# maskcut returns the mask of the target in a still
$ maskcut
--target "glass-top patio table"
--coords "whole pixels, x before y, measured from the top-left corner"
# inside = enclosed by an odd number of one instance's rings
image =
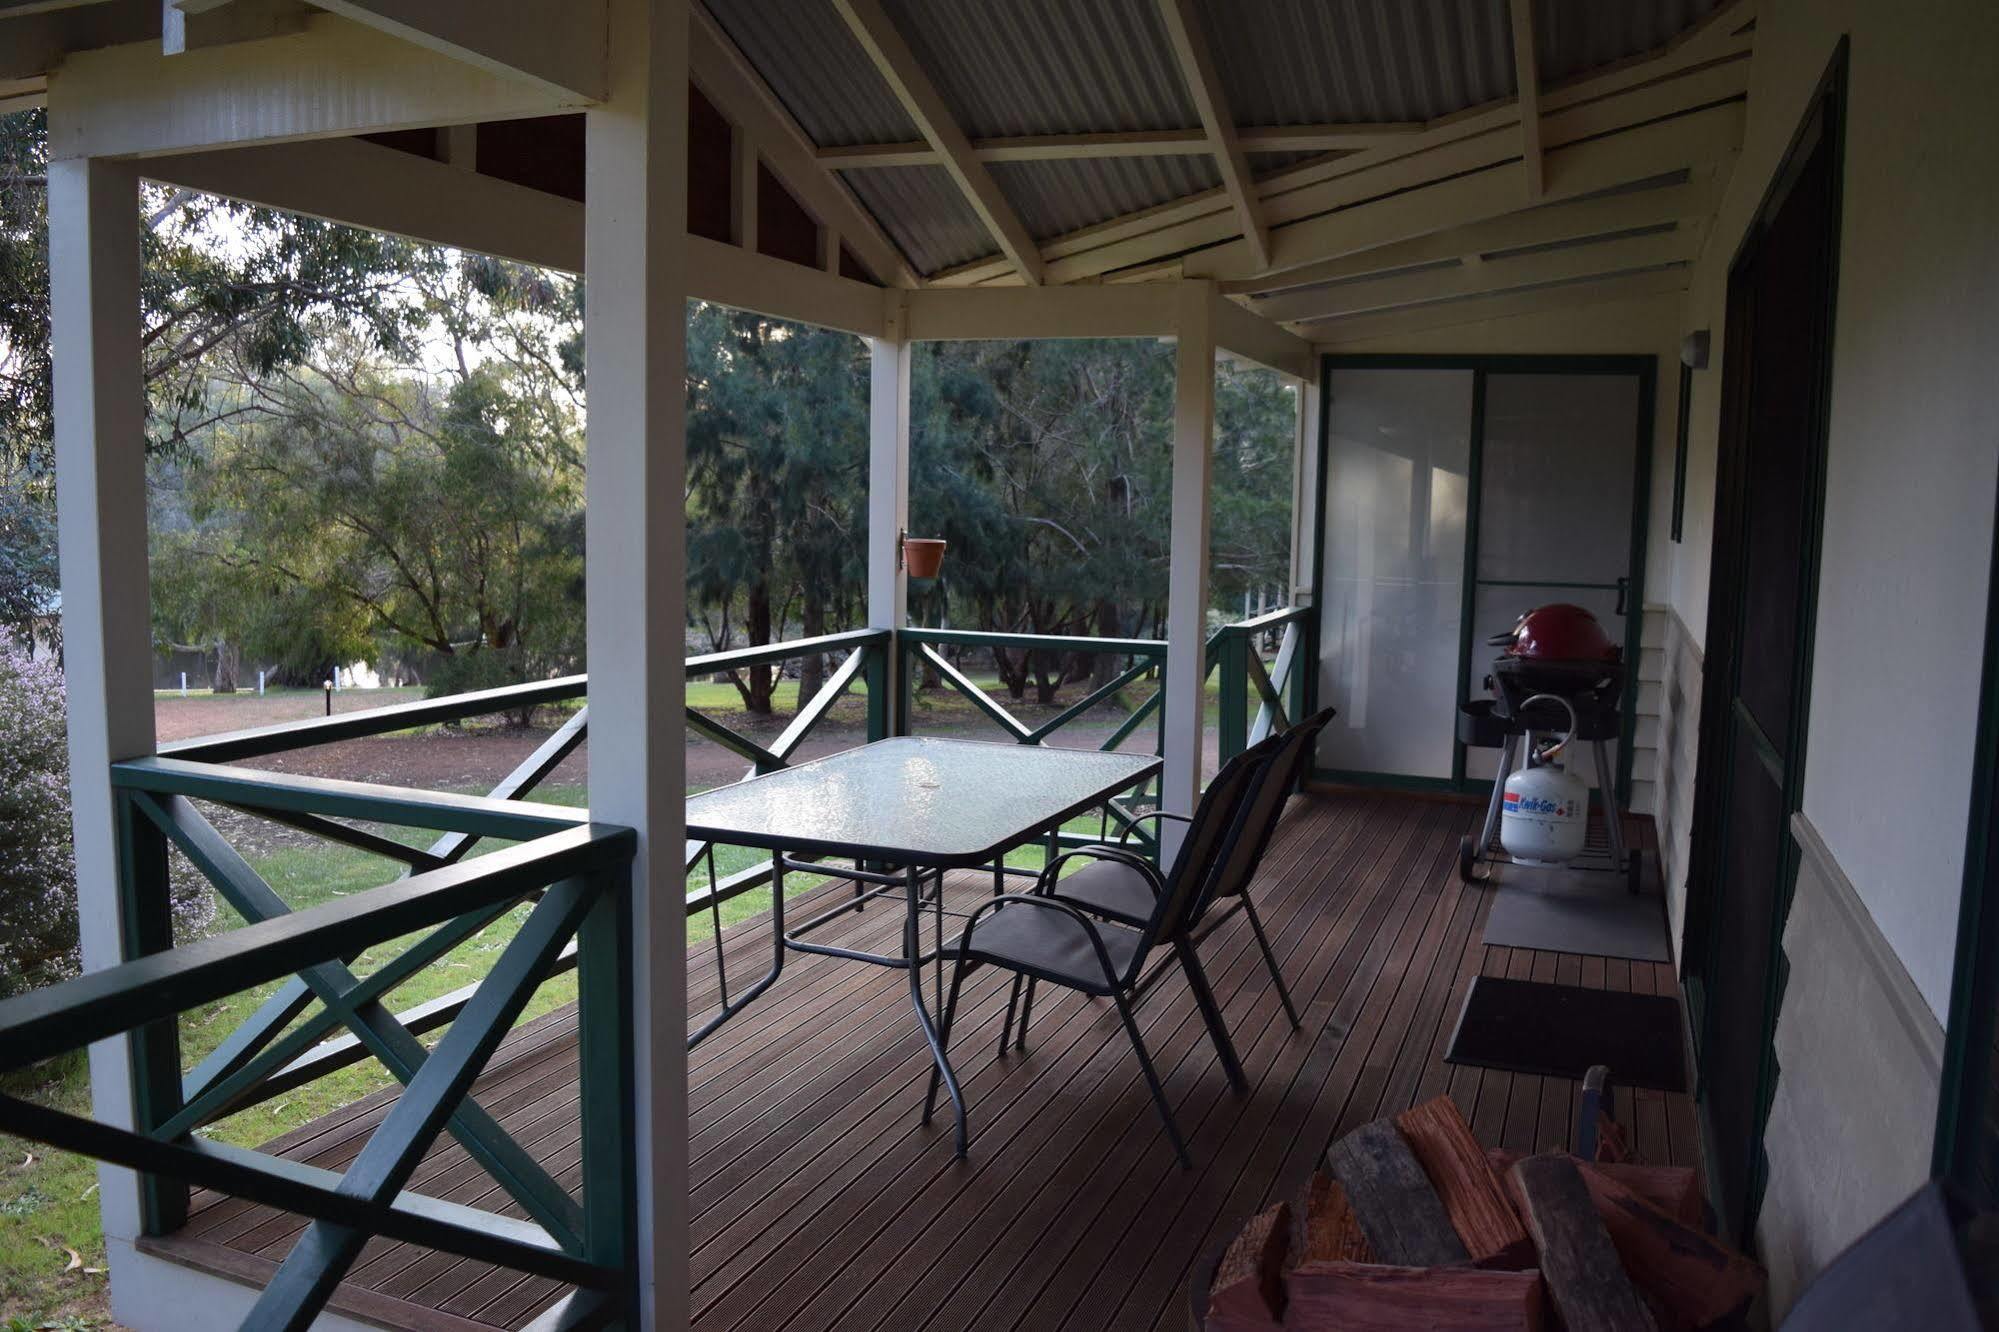
[[[991,867],[996,892],[1003,891],[1006,853],[1055,834],[1065,822],[1156,776],[1162,763],[1155,756],[937,738],[886,739],[690,797],[685,804],[688,836],[714,843],[765,849],[773,852],[773,958],[770,970],[691,1039],[698,1040],[769,987],[780,976],[787,949],[822,954],[907,970],[915,1015],[955,1107],[957,1154],[963,1157],[967,1142],[965,1104],[923,994],[922,966],[943,958],[943,872],[953,868]],[[880,896],[903,895],[906,909],[901,954],[872,953],[809,941],[803,936]],[[784,875],[789,868],[855,881],[857,897],[789,929],[785,924]],[[936,918],[936,945],[921,948],[920,923],[926,905]],[[852,859],[853,868],[816,863],[821,858]]]

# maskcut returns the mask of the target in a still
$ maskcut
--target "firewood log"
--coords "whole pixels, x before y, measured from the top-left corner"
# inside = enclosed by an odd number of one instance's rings
[[[1283,1265],[1290,1243],[1291,1220],[1289,1205],[1281,1202],[1249,1220],[1218,1262],[1210,1287],[1206,1326],[1210,1332],[1273,1332],[1280,1327],[1284,1309]]]
[[[1480,1267],[1523,1268],[1534,1266],[1534,1248],[1502,1184],[1454,1102],[1447,1096],[1441,1096],[1396,1115],[1394,1123],[1423,1168],[1473,1263]]]
[[[1303,1263],[1287,1275],[1288,1306],[1284,1327],[1287,1332],[1402,1332],[1416,1327],[1444,1332],[1533,1331],[1546,1326],[1545,1303],[1539,1273],[1485,1270],[1465,1267],[1429,1268],[1335,1262]]]
[[[1568,1332],[1653,1332],[1657,1325],[1627,1274],[1573,1157],[1552,1153],[1525,1158],[1513,1166],[1511,1175],[1522,1203],[1522,1214],[1537,1247],[1543,1280]]]

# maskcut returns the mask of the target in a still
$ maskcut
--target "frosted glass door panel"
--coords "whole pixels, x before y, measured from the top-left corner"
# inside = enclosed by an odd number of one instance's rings
[[[1510,628],[1520,613],[1539,605],[1566,601],[1591,610],[1615,642],[1624,642],[1627,624],[1616,585],[1631,573],[1633,496],[1637,473],[1641,386],[1638,374],[1493,372],[1486,376],[1473,632],[1466,690],[1469,697],[1486,697],[1484,682],[1496,651],[1485,639]],[[1489,779],[1497,767],[1495,750],[1467,749],[1466,776]],[[1589,747],[1565,760],[1572,771],[1602,786]],[[1618,746],[1611,744],[1609,758],[1614,780]]]
[[[1339,711],[1320,741],[1319,765],[1348,772],[1449,778],[1452,772],[1466,532],[1473,372],[1454,369],[1336,369],[1331,372],[1324,505],[1324,564],[1320,577],[1321,700]]]
[[[1641,384],[1636,375],[1492,373],[1487,379],[1481,476],[1481,507],[1478,579],[1612,584],[1629,569]]]

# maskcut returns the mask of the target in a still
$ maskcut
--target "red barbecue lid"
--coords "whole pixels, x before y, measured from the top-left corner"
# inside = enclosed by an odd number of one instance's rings
[[[1622,654],[1595,616],[1585,608],[1567,603],[1554,603],[1530,610],[1517,622],[1506,641],[1506,655],[1528,659],[1578,661],[1617,661]]]

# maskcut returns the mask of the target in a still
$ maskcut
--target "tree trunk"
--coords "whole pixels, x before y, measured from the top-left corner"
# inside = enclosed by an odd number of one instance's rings
[[[746,632],[749,646],[763,646],[771,643],[772,611],[768,583],[760,581],[749,590]],[[748,712],[760,716],[769,716],[772,711],[773,667],[766,664],[750,667],[748,671],[748,692],[745,702]]]
[[[225,639],[218,639],[215,645],[215,666],[212,678],[212,692],[218,694],[232,694],[237,692],[240,663],[240,648]]]
[[[1095,633],[1098,638],[1118,638],[1121,621],[1117,605],[1106,597],[1097,603]],[[1091,690],[1105,687],[1119,672],[1123,659],[1108,653],[1097,653],[1092,656]]]
[[[1056,702],[1063,677],[1063,659],[1061,654],[1037,651],[1028,654],[1034,665],[1037,703],[1046,706]]]
[[[996,673],[1007,689],[1010,697],[1016,701],[1024,699],[1027,685],[1028,664],[1032,654],[1024,652],[1017,664],[1004,649],[994,645],[992,652]]]
[[[823,686],[825,678],[825,656],[817,654],[800,659],[797,709],[801,714]],[[818,588],[814,580],[808,580],[801,609],[801,630],[804,637],[811,638],[824,634],[826,621],[823,591]]]

